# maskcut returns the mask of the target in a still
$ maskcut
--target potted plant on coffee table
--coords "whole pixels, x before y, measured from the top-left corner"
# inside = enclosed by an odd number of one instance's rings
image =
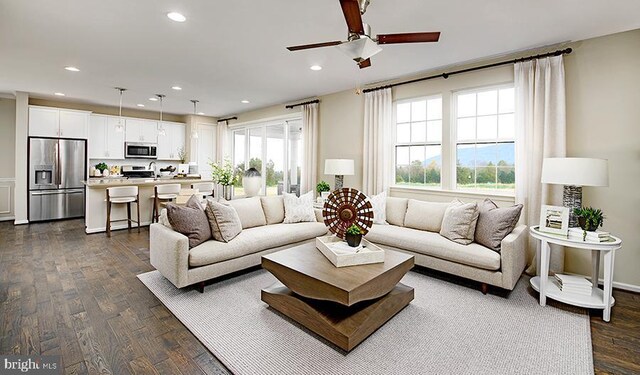
[[[358,226],[354,224],[353,224],[348,228],[347,229],[345,234],[345,238],[349,246],[353,247],[357,247],[360,245],[362,238],[363,233],[362,229]]]

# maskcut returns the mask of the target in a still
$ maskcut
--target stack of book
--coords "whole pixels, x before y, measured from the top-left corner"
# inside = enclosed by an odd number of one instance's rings
[[[570,228],[568,233],[569,239],[590,242],[606,242],[610,240],[610,233],[602,231],[585,231],[578,227]]]
[[[561,291],[573,293],[583,295],[591,295],[592,291],[592,283],[582,276],[561,274],[556,274],[555,277],[559,284]]]

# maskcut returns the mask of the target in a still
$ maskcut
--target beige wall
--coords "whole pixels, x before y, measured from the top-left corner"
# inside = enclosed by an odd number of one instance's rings
[[[603,209],[605,213],[604,229],[610,231],[624,240],[623,249],[616,254],[614,281],[640,286],[640,205],[640,194],[638,188],[640,184],[640,29],[628,32],[583,41],[572,44],[573,52],[565,58],[567,110],[567,151],[569,156],[605,158],[609,160],[609,187],[584,187],[582,203]],[[585,251],[569,250],[566,254],[565,264],[568,271],[585,274],[590,273],[590,255]]]
[[[2,160],[2,168],[0,168],[0,178],[15,178],[15,129],[16,107],[16,100],[8,98],[0,98],[0,160]]]
[[[608,158],[610,168],[610,186],[606,188],[584,188],[584,202],[603,209],[607,215],[604,228],[622,237],[626,244],[616,260],[614,281],[640,286],[640,230],[640,217],[634,207],[640,207],[640,195],[636,190],[640,183],[640,61],[640,29],[570,44],[574,51],[565,60],[566,76],[568,156]],[[319,154],[318,178],[333,183],[333,177],[322,174],[325,158],[354,158],[356,165],[356,176],[345,176],[345,185],[360,188],[362,184],[362,149],[364,96],[355,94],[354,89],[320,97]],[[443,123],[449,122],[450,110],[447,99],[453,91],[513,81],[513,65],[452,76],[445,80],[440,78],[393,88],[394,100],[437,94],[443,94]],[[456,192],[427,192],[416,189],[392,189],[390,195],[437,201],[449,201],[455,195],[469,201],[476,200],[480,197]],[[590,259],[587,253],[569,249],[566,254],[565,264],[567,271],[590,275]],[[241,114],[238,122],[251,121],[290,113],[283,104]],[[500,205],[513,204],[513,197],[491,196]],[[538,53],[529,51],[498,59],[502,60]],[[456,70],[464,65],[426,73],[430,75]],[[443,142],[447,142],[448,133],[443,132]]]

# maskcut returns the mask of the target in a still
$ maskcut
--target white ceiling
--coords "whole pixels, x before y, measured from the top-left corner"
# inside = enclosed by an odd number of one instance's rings
[[[55,92],[64,92],[67,100],[116,105],[118,100],[114,86],[126,87],[124,106],[135,108],[137,103],[144,103],[147,109],[156,110],[160,105],[146,100],[155,93],[166,93],[165,111],[181,114],[193,111],[189,99],[200,99],[199,110],[213,116],[230,115],[252,109],[353,88],[362,84],[389,79],[452,64],[510,52],[640,28],[640,0],[603,1],[599,0],[503,0],[481,1],[372,0],[364,20],[372,26],[373,34],[422,31],[442,31],[440,43],[432,44],[387,45],[382,52],[372,58],[373,67],[361,70],[335,47],[288,53],[285,46],[346,39],[346,26],[337,0],[241,0],[225,1],[203,0],[0,0],[0,92],[27,91],[34,97],[49,98]],[[168,11],[179,11],[188,18],[185,23],[176,23],[165,17]],[[80,73],[65,72],[63,66],[79,66]],[[308,68],[316,63],[324,67],[317,73]],[[184,89],[177,93],[171,87],[177,84]],[[240,104],[241,99],[249,99],[251,104]]]

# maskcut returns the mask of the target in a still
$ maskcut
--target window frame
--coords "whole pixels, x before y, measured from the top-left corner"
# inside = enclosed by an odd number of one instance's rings
[[[393,173],[391,173],[392,180],[390,185],[394,187],[412,189],[443,190],[444,150],[444,136],[445,132],[444,125],[444,95],[441,93],[434,93],[436,94],[425,95],[398,100],[394,101],[392,114],[393,118],[393,128],[392,133],[393,145],[392,154],[393,152],[392,163]],[[397,143],[397,130],[398,126],[397,117],[397,112],[398,106],[402,104],[415,102],[424,100],[426,102],[431,99],[437,99],[439,98],[441,102],[441,115],[439,120],[441,123],[441,134],[439,142],[429,142],[425,133],[425,142],[411,142]],[[397,147],[426,146],[438,146],[439,144],[441,151],[440,155],[441,159],[440,178],[440,182],[439,186],[404,185],[396,183],[397,161]],[[425,120],[425,132],[428,132],[428,122],[436,120],[428,120],[428,111]],[[411,125],[414,121],[409,121],[410,135],[411,133]]]
[[[449,121],[450,139],[450,162],[449,171],[451,178],[450,184],[452,191],[484,195],[488,194],[495,195],[502,195],[515,196],[515,182],[514,189],[482,188],[458,188],[457,179],[457,147],[461,144],[469,145],[509,143],[513,142],[515,149],[516,145],[516,135],[514,131],[513,141],[509,140],[501,140],[497,137],[494,141],[486,140],[487,141],[478,140],[477,135],[477,121],[476,124],[476,137],[474,142],[466,141],[459,142],[457,135],[457,124],[458,96],[472,93],[476,93],[476,115],[472,117],[476,118],[489,115],[477,116],[477,94],[482,92],[495,90],[498,91],[498,100],[497,104],[499,108],[499,89],[515,88],[515,82],[505,82],[507,83],[493,84],[451,91],[450,100],[450,117]],[[514,108],[513,112],[514,118],[514,128],[515,126],[515,118],[517,111],[514,91]],[[477,166],[474,166],[475,174],[477,180]],[[517,167],[514,159],[514,171]],[[499,109],[495,116],[500,116]]]

